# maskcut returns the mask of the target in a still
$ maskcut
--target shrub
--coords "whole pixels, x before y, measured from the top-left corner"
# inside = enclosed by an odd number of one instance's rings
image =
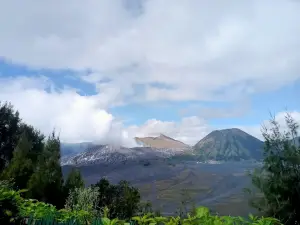
[[[55,206],[34,200],[30,200],[23,199],[20,195],[22,191],[16,191],[10,189],[6,185],[0,186],[0,203],[1,209],[0,220],[0,224],[20,224],[35,225],[39,224],[66,225],[89,225],[87,224],[96,225],[128,225],[132,224],[139,225],[157,225],[161,224],[168,225],[220,225],[225,224],[232,225],[236,224],[263,225],[281,225],[278,220],[271,218],[260,218],[250,215],[247,220],[240,217],[216,216],[211,215],[208,209],[204,207],[196,208],[193,215],[187,214],[187,218],[173,217],[166,217],[156,216],[152,213],[148,213],[143,215],[132,217],[131,220],[124,221],[117,218],[111,219],[108,218],[108,211],[105,207],[102,218],[96,217],[93,212],[81,209],[65,209],[57,210]]]
[[[83,210],[91,213],[96,215],[97,211],[98,197],[98,188],[96,187],[89,187],[87,188],[76,188],[73,190],[71,190],[66,202],[65,208],[69,210],[78,211]]]
[[[300,195],[300,186],[299,182],[300,178],[300,149],[298,140],[297,140],[299,124],[288,114],[287,114],[285,119],[287,130],[283,132],[278,122],[273,117],[270,121],[270,127],[263,127],[262,133],[265,140],[263,165],[262,168],[256,170],[251,174],[252,182],[257,189],[247,191],[254,195],[251,201],[252,206],[258,209],[263,215],[270,216],[280,219],[285,224],[299,224],[300,218],[300,209],[299,205]],[[262,197],[257,197],[256,190],[258,190]]]

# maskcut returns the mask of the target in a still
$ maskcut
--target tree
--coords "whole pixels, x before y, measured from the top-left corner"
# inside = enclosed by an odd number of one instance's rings
[[[16,112],[11,104],[6,102],[3,105],[0,101],[0,174],[4,168],[8,165],[13,156],[13,152],[18,142],[19,137],[20,133],[19,127],[21,120],[19,117],[19,114],[17,110]]]
[[[23,133],[26,133],[26,137],[32,146],[30,152],[28,152],[28,157],[33,160],[34,164],[37,160],[37,158],[43,149],[43,144],[44,136],[37,130],[32,127],[21,121],[18,111],[15,111],[13,107],[10,103],[6,103],[2,104],[0,103],[0,174],[4,169],[4,168],[8,166],[13,157],[13,153],[17,146],[20,138]]]
[[[98,195],[99,205],[98,205],[100,209],[103,209],[106,205],[108,208],[113,200],[114,193],[115,191],[113,187],[106,178],[102,178],[94,185],[91,186],[99,188],[98,189]]]
[[[116,213],[115,218],[119,218],[128,219],[135,215],[138,212],[139,208],[138,208],[140,201],[140,194],[137,188],[130,186],[129,182],[124,180],[123,180],[118,183],[117,188],[117,195],[119,198],[117,202],[116,209]]]
[[[28,140],[31,144],[31,149],[28,153],[28,157],[33,161],[33,164],[36,164],[39,156],[43,151],[44,149],[44,141],[45,137],[40,131],[36,129],[32,126],[25,123],[20,123],[20,128],[19,126],[20,134],[21,134],[25,133]]]
[[[132,216],[139,211],[140,195],[138,189],[131,187],[127,181],[121,181],[116,185],[110,184],[107,179],[103,178],[92,187],[97,187],[99,191],[98,196],[99,196],[98,201],[98,208],[102,210],[107,206],[109,210],[109,217],[112,218],[127,219],[132,217]]]
[[[64,188],[66,196],[68,196],[70,192],[74,190],[76,188],[84,188],[84,181],[79,170],[74,168],[73,167],[70,173],[69,173],[67,178],[65,182]]]
[[[28,187],[30,192],[30,197],[39,200],[52,204],[58,207],[58,208],[62,208],[64,204],[63,181],[63,177],[61,168],[60,163],[60,141],[58,137],[57,138],[54,131],[48,138],[43,150],[42,154],[39,155],[35,171],[29,181]]]
[[[271,128],[263,127],[262,132],[265,141],[263,167],[256,170],[251,175],[253,185],[260,191],[260,197],[257,197],[251,200],[251,205],[267,216],[271,216],[280,219],[285,224],[298,224],[300,221],[300,207],[299,203],[300,199],[300,150],[297,135],[297,131],[299,127],[298,123],[292,118],[290,114],[286,114],[285,120],[288,130],[283,132],[278,122],[273,117],[270,121]],[[251,193],[255,193],[253,189]]]
[[[25,132],[21,135],[21,137],[17,146],[13,153],[13,157],[9,165],[5,169],[3,172],[2,177],[3,178],[7,180],[11,178],[15,179],[14,180],[14,184],[15,188],[20,189],[26,189],[28,181],[33,173],[34,169],[34,166],[31,159],[29,157],[29,152],[31,151],[32,145],[30,141],[29,141]]]

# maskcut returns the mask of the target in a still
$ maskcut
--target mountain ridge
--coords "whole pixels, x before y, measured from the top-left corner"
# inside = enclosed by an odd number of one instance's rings
[[[141,145],[145,147],[162,148],[186,148],[190,147],[190,146],[180,141],[170,137],[163,134],[158,135],[160,136],[152,137],[136,137],[134,138],[137,143],[137,144]]]
[[[68,157],[63,157],[61,160],[61,166],[68,165],[78,165],[101,164],[112,164],[125,163],[129,161],[153,160],[170,158],[177,155],[183,155],[187,153],[192,151],[192,149],[182,148],[181,149],[177,148],[176,149],[170,148],[163,148],[141,147],[127,148],[122,146],[116,147],[109,145],[95,145],[90,148],[86,149],[85,151],[75,155]]]
[[[216,130],[212,131],[193,146],[189,146],[181,142],[162,134],[156,137],[134,138],[141,147],[128,148],[120,146],[89,144],[87,148],[84,151],[62,157],[61,164],[64,165],[81,165],[98,164],[125,163],[129,161],[136,162],[155,159],[167,159],[178,161],[191,160],[206,161],[208,160],[223,161],[258,160],[259,162],[262,158],[262,150],[264,142],[237,128],[228,128],[230,129]]]
[[[202,159],[225,160],[248,160],[252,159],[259,160],[262,158],[262,149],[264,142],[258,139],[242,130],[238,128],[228,128],[230,129],[215,130],[211,132],[193,146],[194,152]]]

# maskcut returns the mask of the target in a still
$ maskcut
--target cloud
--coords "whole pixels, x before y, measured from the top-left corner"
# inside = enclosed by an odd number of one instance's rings
[[[231,1],[214,0],[207,2],[191,0],[182,1],[178,0],[125,1],[121,0],[109,1],[88,0],[84,2],[76,0],[34,2],[30,0],[19,1],[13,0],[2,1],[0,12],[0,51],[3,59],[36,68],[66,68],[79,71],[93,70],[93,77],[84,77],[85,81],[100,82],[104,79],[110,79],[110,86],[124,90],[118,95],[127,101],[190,100],[213,100],[228,101],[259,92],[273,90],[299,79],[299,44],[300,32],[298,28],[300,4],[296,1],[277,0]],[[134,89],[134,85],[141,85],[143,92]],[[164,85],[159,87],[151,85],[154,81]]]
[[[288,131],[288,129],[285,118],[287,114],[288,113],[295,121],[297,123],[300,125],[300,112],[298,111],[290,111],[286,110],[288,111],[277,112],[275,115],[275,120],[278,122],[280,129],[281,132]],[[268,128],[270,128],[273,126],[270,124],[270,120],[265,120],[260,124],[258,124],[250,126],[233,126],[239,128],[250,134],[259,139],[262,140],[264,139],[262,133],[262,127],[264,126]],[[298,136],[300,133],[300,126],[298,130]]]
[[[30,78],[22,77],[16,78],[0,78],[0,99],[11,102],[20,113],[22,120],[41,130],[46,135],[50,134],[54,129],[60,133],[61,140],[65,142],[75,142],[92,141],[103,144],[123,145],[129,147],[137,146],[133,138],[137,136],[149,136],[158,135],[161,133],[165,134],[189,144],[193,144],[206,134],[210,129],[206,121],[197,117],[184,117],[180,122],[170,121],[160,121],[155,119],[151,119],[139,126],[133,125],[126,128],[122,121],[114,117],[107,109],[107,102],[103,101],[102,95],[82,96],[73,90],[65,89],[61,90],[57,90],[52,87],[53,83],[44,77]]]
[[[146,136],[156,136],[162,133],[179,140],[190,145],[194,145],[195,144],[212,131],[220,128],[213,127],[209,125],[207,121],[196,116],[192,116],[188,117],[184,117],[180,122],[168,121],[161,121],[153,119],[146,121],[143,125],[139,126],[130,126],[127,130],[128,134],[132,136],[136,135],[141,137]],[[263,141],[261,130],[263,124],[269,126],[268,120],[264,120],[261,124],[257,124],[250,126],[245,126],[233,125],[227,128],[239,128]],[[300,124],[300,112],[296,111],[289,111],[285,112],[280,112],[276,113],[275,118],[278,122],[281,128],[281,131],[287,130],[285,121],[285,117],[287,112]],[[299,131],[300,134],[300,128]]]
[[[58,91],[54,90],[50,91],[45,91],[52,83],[48,80],[37,78],[31,79],[24,77],[20,77],[17,79],[0,79],[0,99],[11,102],[19,112],[24,121],[34,126],[47,135],[55,128],[60,134],[62,141],[74,142],[87,141],[93,140],[103,141],[105,137],[110,131],[115,118],[105,110],[104,106],[106,103],[101,102],[101,95],[89,96],[82,96],[71,90],[64,90]]]
[[[137,146],[133,137],[156,136],[162,133],[192,146],[214,129],[206,120],[198,116],[190,116],[184,117],[179,121],[162,121],[155,119],[150,119],[139,125],[124,126],[123,121],[113,116],[107,109],[108,103],[103,100],[102,94],[90,96],[82,96],[73,90],[66,89],[60,90],[55,89],[52,82],[44,77],[31,78],[23,77],[16,78],[0,78],[0,98],[11,102],[19,112],[24,121],[34,126],[47,135],[54,129],[60,132],[61,140],[65,142],[71,142],[92,141],[103,144],[111,144],[132,147]],[[268,124],[268,119],[259,124],[248,126],[233,125],[230,127],[237,127],[262,140],[261,129],[262,124]],[[285,118],[286,112],[277,112],[276,118],[283,130],[286,129],[285,122]],[[290,111],[291,116],[298,122],[300,122],[300,112],[294,111]]]
[[[51,70],[64,69],[74,72],[82,81],[95,85],[96,95],[82,96],[71,88],[58,89],[47,77],[38,77],[31,79],[25,77],[0,79],[0,99],[11,101],[20,112],[25,121],[48,133],[54,128],[61,131],[62,140],[73,142],[92,140],[130,145],[134,145],[132,137],[151,135],[162,133],[190,144],[194,144],[212,129],[206,120],[217,117],[234,117],[245,114],[248,108],[247,104],[226,110],[197,106],[197,112],[186,115],[179,121],[160,121],[156,119],[150,119],[143,124],[124,127],[123,122],[114,117],[109,111],[109,107],[137,102],[152,104],[165,100],[170,102],[196,100],[241,102],[252,94],[275,90],[295,81],[300,78],[300,44],[300,31],[298,27],[300,20],[300,4],[296,1],[276,0],[230,1],[214,0],[205,2],[193,0],[153,0],[149,1],[103,0],[69,1],[46,0],[42,2],[29,0],[3,0],[0,9],[0,59],[11,63],[24,65],[30,68],[41,69],[47,68]],[[260,125],[244,126],[244,130],[258,137],[260,133]]]
[[[195,116],[185,117],[180,121],[178,122],[172,121],[162,121],[154,119],[150,119],[140,126],[131,126],[127,128],[127,132],[132,136],[144,137],[147,136],[157,136],[160,134],[164,134],[173,138],[181,141],[187,144],[193,145],[210,132],[212,129],[205,120]]]
[[[196,104],[190,104],[186,107],[180,110],[179,111],[179,115],[182,116],[192,115],[196,115],[201,118],[207,119],[236,118],[241,117],[247,114],[251,109],[251,102],[247,99],[242,99],[242,101],[232,102],[234,103],[229,105],[224,106],[226,107],[218,105],[213,107],[211,106],[206,106],[200,103]]]

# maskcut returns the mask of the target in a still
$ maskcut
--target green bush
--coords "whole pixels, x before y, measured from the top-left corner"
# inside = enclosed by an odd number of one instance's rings
[[[18,221],[21,218],[20,215],[21,206],[23,202],[23,200],[20,196],[20,192],[18,192],[8,189],[1,188],[0,191],[0,224],[9,224],[9,223]]]
[[[25,199],[21,197],[21,193],[27,191],[25,190],[15,191],[0,185],[0,224],[17,224],[28,220],[32,222],[39,220],[49,220],[49,218],[58,222],[62,222],[75,221],[82,222],[93,219],[90,213],[86,211],[82,210],[69,210],[65,209],[57,210],[55,206],[46,203],[31,199]]]
[[[66,225],[85,225],[89,224],[94,225],[127,225],[131,224],[142,225],[157,225],[161,224],[168,225],[196,225],[200,224],[207,225],[220,225],[224,224],[231,225],[237,224],[276,225],[281,223],[277,220],[272,218],[260,218],[250,215],[247,220],[240,217],[218,216],[211,215],[208,209],[204,207],[197,208],[192,216],[188,213],[187,218],[173,217],[156,217],[152,212],[144,215],[132,217],[132,219],[127,222],[123,220],[107,218],[108,212],[107,207],[102,214],[102,218],[94,217],[93,213],[83,210],[73,210],[65,209],[57,210],[55,206],[45,203],[30,199],[28,200],[21,197],[21,193],[26,190],[20,191],[16,191],[0,185],[0,203],[1,209],[0,220],[0,224],[20,224],[35,225],[39,224]]]
[[[96,215],[97,212],[96,212],[98,200],[98,188],[96,187],[90,187],[86,188],[76,188],[73,190],[71,190],[69,195],[66,201],[65,208],[70,210],[77,211],[83,210],[91,213],[92,214]]]

